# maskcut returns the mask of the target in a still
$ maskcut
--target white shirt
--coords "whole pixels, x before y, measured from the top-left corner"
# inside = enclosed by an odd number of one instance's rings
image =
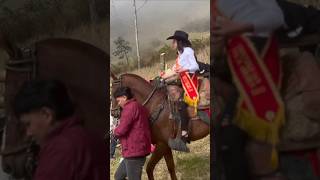
[[[253,36],[251,35],[262,37],[268,37],[276,30],[281,27],[285,25],[284,17],[283,13],[278,4],[275,0],[217,0],[217,7],[221,12],[224,15],[236,22],[243,23],[249,23],[254,25],[254,33],[246,33],[246,35]]]
[[[179,51],[179,59],[178,63],[182,69],[185,69],[189,71],[189,73],[194,73],[199,70],[199,66],[197,62],[196,61],[193,49],[189,47],[185,47],[183,53],[180,53]],[[173,68],[174,71],[176,65],[174,65]]]

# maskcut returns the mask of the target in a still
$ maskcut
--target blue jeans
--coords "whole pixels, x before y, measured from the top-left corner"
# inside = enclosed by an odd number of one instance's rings
[[[145,163],[146,159],[146,157],[138,157],[134,158],[124,158],[124,159],[120,164],[116,171],[115,175],[114,176],[115,180],[126,180],[127,177],[128,179],[129,180],[141,180],[142,173],[143,167]]]
[[[117,139],[114,135],[110,135],[112,136],[109,138],[111,138],[110,147],[110,159],[113,158],[114,158],[115,154],[116,147],[118,143],[117,140]]]

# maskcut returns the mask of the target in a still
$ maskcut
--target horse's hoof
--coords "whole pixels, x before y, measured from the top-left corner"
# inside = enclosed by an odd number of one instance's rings
[[[174,138],[176,139],[169,138],[168,144],[170,148],[177,151],[186,152],[190,152],[190,151],[185,142],[184,142],[179,138]]]

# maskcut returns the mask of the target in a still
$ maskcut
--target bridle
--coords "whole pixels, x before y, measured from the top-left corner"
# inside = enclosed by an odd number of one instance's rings
[[[110,112],[111,110],[111,115],[116,118],[118,119],[120,116],[121,109],[119,105],[117,106],[116,107],[111,109]],[[116,87],[114,86],[119,85],[119,87],[122,87],[122,75],[120,75],[119,78],[112,81],[112,87]]]
[[[37,73],[38,60],[37,62],[35,47],[30,48],[22,49],[21,48],[21,53],[22,53],[21,57],[15,57],[11,58],[7,61],[5,69],[10,71],[21,73],[26,73],[28,77],[27,80],[33,80],[37,78],[38,71]],[[33,163],[35,158],[35,154],[33,150],[35,146],[34,142],[30,141],[28,141],[28,142],[15,147],[7,147],[6,144],[6,136],[8,123],[16,123],[18,124],[20,122],[13,122],[12,120],[13,116],[8,116],[6,119],[5,124],[3,128],[2,140],[1,151],[0,155],[4,157],[13,156],[21,154],[27,154],[27,161],[24,167],[28,170],[27,171],[29,177],[32,173],[33,169],[31,171],[31,166],[33,166]],[[8,83],[7,79],[4,83]]]
[[[159,86],[154,86],[152,90],[142,104],[144,106],[148,103],[155,93],[157,91],[158,87]],[[120,110],[121,112],[120,106],[116,106],[116,107],[111,109],[111,114],[116,118],[120,117]],[[115,87],[115,85],[119,85],[119,87],[122,87],[123,74],[119,76],[119,78],[112,81],[112,87]]]

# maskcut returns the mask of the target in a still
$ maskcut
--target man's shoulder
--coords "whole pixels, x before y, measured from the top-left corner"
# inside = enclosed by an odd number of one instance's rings
[[[52,150],[52,149],[56,150],[69,151],[73,151],[73,149],[81,148],[81,146],[84,146],[90,141],[88,132],[81,126],[79,125],[75,125],[77,126],[73,126],[64,130],[58,135],[51,139],[46,145],[47,149]]]
[[[143,112],[147,114],[148,114],[148,112],[147,108],[142,105],[142,104],[135,100],[131,101],[130,100],[130,103],[128,103],[126,108],[127,108],[128,111],[133,111],[131,112],[135,111],[133,112],[139,112],[139,113]]]
[[[131,109],[132,108],[138,108],[142,106],[140,103],[135,100],[130,100],[126,105],[126,107]]]
[[[47,154],[45,155],[54,154],[61,154],[72,155],[74,150],[75,146],[74,147],[72,141],[70,138],[62,136],[58,136],[54,138],[47,142],[46,143],[41,149],[41,153],[42,155]]]

